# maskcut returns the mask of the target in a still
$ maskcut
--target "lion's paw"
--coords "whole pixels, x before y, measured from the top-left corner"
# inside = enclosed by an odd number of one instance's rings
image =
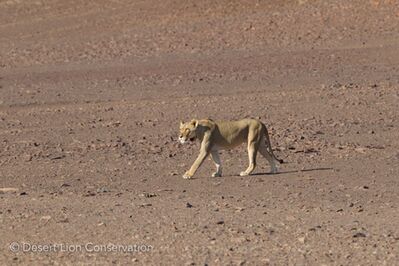
[[[212,177],[221,177],[222,175],[222,174],[218,172],[214,172],[212,175]]]
[[[186,173],[183,175],[183,179],[191,179],[192,177],[190,174]]]
[[[240,173],[240,176],[246,176],[250,175],[246,172],[244,171]]]

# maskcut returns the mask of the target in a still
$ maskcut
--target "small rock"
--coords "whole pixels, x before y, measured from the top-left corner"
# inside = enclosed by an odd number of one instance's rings
[[[140,196],[148,198],[156,197],[157,195],[155,193],[145,192],[141,194],[140,195]]]
[[[61,223],[69,223],[69,219],[66,217],[60,219],[56,222]]]
[[[355,151],[360,153],[364,153],[362,154],[366,153],[366,149],[362,147],[358,147],[354,149],[356,150]]]
[[[245,210],[245,208],[239,207],[234,208],[237,210],[234,212],[241,212]]]
[[[216,223],[219,225],[223,225],[225,222],[222,220],[221,220]]]
[[[49,158],[51,160],[56,160],[64,158],[66,156],[63,154],[57,154],[59,155],[55,154],[57,155],[50,155]]]
[[[49,221],[52,217],[48,215],[49,216],[42,216],[40,219],[40,220]]]
[[[31,161],[33,157],[31,156],[33,155],[27,154],[24,155],[24,160],[27,162]]]
[[[111,191],[109,189],[105,187],[100,187],[102,188],[98,188],[97,191],[96,189],[97,193],[106,193]]]
[[[8,188],[0,188],[0,194],[1,194],[8,192],[12,192],[10,193],[16,192],[20,189],[17,188],[10,187]]]
[[[300,237],[299,236],[298,241],[303,244],[304,242],[305,244],[305,237]]]
[[[318,151],[316,149],[312,148],[306,148],[304,151],[304,153],[317,153]]]
[[[84,198],[85,197],[95,196],[96,194],[96,193],[89,191],[88,190],[86,194],[84,194]]]
[[[355,238],[363,237],[367,237],[366,236],[364,233],[360,232],[357,233],[352,236]]]

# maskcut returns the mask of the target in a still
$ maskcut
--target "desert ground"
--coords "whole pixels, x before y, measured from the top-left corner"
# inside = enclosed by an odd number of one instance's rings
[[[399,265],[399,2],[394,0],[336,0],[216,1],[206,0],[92,1],[76,0],[32,1],[2,0],[0,4],[0,264],[103,265]],[[210,177],[215,168],[210,159],[206,160],[192,180],[184,180],[182,176],[196,158],[200,146],[198,142],[182,145],[178,143],[179,121],[207,117],[217,120],[232,120],[251,117],[258,118],[268,126],[275,155],[284,160],[278,174],[269,174],[270,167],[265,159],[259,156],[255,174],[247,177],[238,176],[248,165],[245,145],[220,154],[225,172],[222,177]],[[109,246],[118,247],[135,246],[134,250],[92,250]]]

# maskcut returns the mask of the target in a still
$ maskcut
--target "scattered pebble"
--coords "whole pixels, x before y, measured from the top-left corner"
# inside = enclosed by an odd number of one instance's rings
[[[298,240],[300,243],[304,244],[305,242],[305,237],[299,237]]]
[[[82,196],[86,197],[95,196],[96,194],[96,193],[91,191],[87,191],[87,193]]]
[[[7,193],[7,192],[14,193],[18,191],[19,189],[17,188],[9,187],[7,188],[0,188],[0,194]]]
[[[51,216],[47,215],[48,216],[43,216],[39,219],[42,220],[43,220],[47,222],[48,221],[52,218]]]
[[[111,191],[107,188],[105,187],[101,187],[96,190],[98,194],[99,193],[106,193]]]
[[[152,197],[156,197],[157,195],[158,194],[147,192],[143,192],[145,193],[140,194],[141,197],[152,198]]]
[[[355,238],[363,237],[367,237],[365,236],[367,235],[361,232],[359,232],[355,234],[352,236]]]

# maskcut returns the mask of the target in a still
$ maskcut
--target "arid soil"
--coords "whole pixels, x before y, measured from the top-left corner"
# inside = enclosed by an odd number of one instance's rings
[[[394,0],[202,1],[151,0],[147,1],[93,1],[77,0],[31,1],[1,0],[0,5],[0,264],[125,265],[301,265],[398,265],[399,253],[399,2]],[[255,174],[246,178],[238,175],[247,165],[246,146],[220,153],[224,168],[224,177],[212,178],[214,164],[208,159],[190,181],[181,177],[198,155],[199,143],[182,145],[177,142],[179,120],[208,117],[218,120],[230,120],[251,117],[260,118],[268,127],[276,155],[284,160],[279,174],[270,175],[268,162],[259,156]],[[93,250],[93,246],[107,246],[121,247],[138,245],[142,250]],[[52,250],[37,250],[38,245],[51,246]]]

